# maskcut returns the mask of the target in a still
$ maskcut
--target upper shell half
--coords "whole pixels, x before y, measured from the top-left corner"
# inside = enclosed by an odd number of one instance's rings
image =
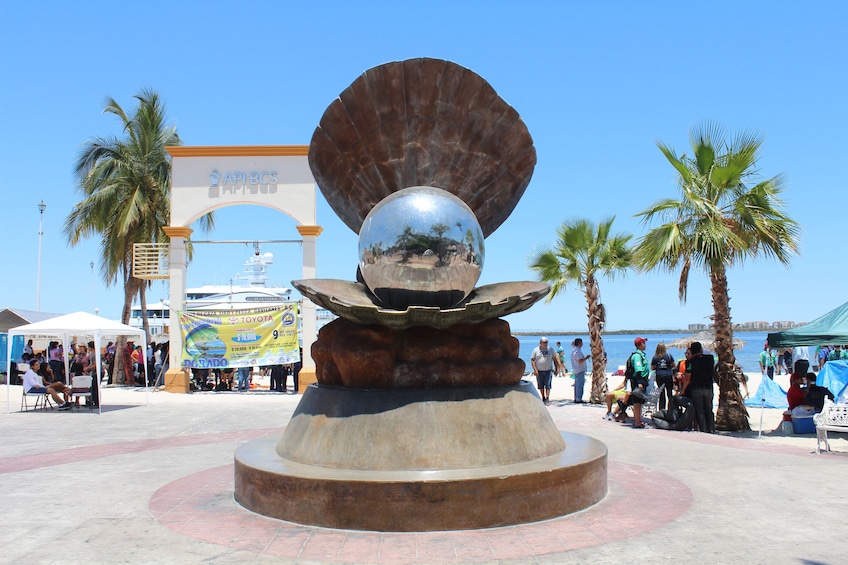
[[[364,219],[374,206],[391,193],[413,186],[434,186],[453,193],[467,203],[479,221],[484,237],[488,237],[512,212],[530,181],[537,159],[531,136],[517,112],[501,98],[484,79],[472,71],[449,61],[420,58],[384,64],[368,70],[353,82],[327,109],[313,135],[309,150],[309,163],[316,181],[331,207],[347,226],[358,233]]]

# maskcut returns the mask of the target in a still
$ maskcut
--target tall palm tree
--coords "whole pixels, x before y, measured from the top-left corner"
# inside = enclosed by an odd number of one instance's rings
[[[604,402],[604,389],[606,382],[606,362],[602,334],[605,321],[605,308],[601,302],[598,275],[602,275],[611,280],[618,274],[623,274],[632,263],[632,252],[629,242],[632,236],[623,234],[611,235],[614,216],[595,225],[591,220],[575,219],[564,222],[557,230],[557,239],[552,249],[541,249],[531,261],[531,268],[538,273],[540,280],[551,284],[551,291],[547,298],[549,302],[573,282],[583,293],[587,302],[588,326],[592,359],[592,380],[590,403],[600,403]]]
[[[732,345],[732,330],[727,275],[729,268],[743,264],[746,259],[764,257],[777,259],[781,264],[788,264],[791,255],[797,253],[799,226],[783,212],[783,203],[779,196],[783,190],[784,178],[780,175],[760,181],[756,166],[763,139],[756,133],[744,132],[730,139],[719,125],[706,121],[689,132],[692,156],[679,155],[665,143],[658,143],[658,147],[677,172],[680,198],[661,200],[639,214],[646,224],[658,218],[662,223],[652,229],[638,242],[635,258],[641,269],[659,268],[673,272],[680,268],[679,297],[685,304],[689,273],[692,266],[703,269],[710,278],[716,341],[715,352],[718,356],[719,402],[716,423],[718,430],[746,430],[750,428],[739,388],[740,371],[736,368]]]
[[[146,281],[132,277],[132,244],[139,242],[168,242],[163,228],[169,225],[171,162],[164,148],[181,143],[175,127],[167,125],[165,107],[156,92],[144,89],[134,97],[139,103],[131,116],[112,98],[107,98],[104,112],[118,116],[124,135],[120,137],[93,138],[85,144],[77,160],[75,171],[83,199],[74,206],[64,223],[64,230],[72,246],[91,236],[100,236],[100,271],[106,285],[121,283],[124,287],[124,301],[121,318],[123,323],[129,323],[133,298],[139,293],[144,303]],[[210,229],[214,224],[214,218],[208,214],[199,221],[202,229]],[[118,347],[118,357],[115,362],[119,378],[123,366],[120,358],[123,347]],[[143,317],[146,327],[146,311]],[[119,346],[125,340],[119,338]]]

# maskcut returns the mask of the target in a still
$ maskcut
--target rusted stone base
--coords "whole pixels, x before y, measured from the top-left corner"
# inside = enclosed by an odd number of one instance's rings
[[[307,392],[282,439],[260,439],[240,446],[235,455],[235,499],[248,509],[267,516],[300,523],[334,528],[383,531],[426,531],[486,528],[538,521],[578,511],[599,502],[607,493],[607,449],[601,442],[585,436],[558,431],[531,386],[453,390],[451,400],[444,399],[445,390],[393,391],[400,396],[386,402],[394,392],[340,389],[324,390],[314,384]],[[385,437],[372,439],[373,431],[383,426],[397,430],[400,424],[404,429],[393,436],[394,443],[387,446]],[[524,426],[516,426],[503,416],[505,409],[528,411]],[[433,455],[433,444],[454,445],[453,454]],[[313,449],[295,449],[294,444],[308,437]],[[513,449],[495,443],[514,442]],[[481,438],[490,436],[498,439],[488,442]],[[462,443],[464,455],[455,450]],[[344,406],[336,406],[349,394]],[[517,452],[525,459],[515,462]],[[414,403],[408,395],[419,395]],[[539,418],[537,407],[547,418]],[[374,407],[385,402],[383,410]],[[511,433],[503,435],[503,426]]]

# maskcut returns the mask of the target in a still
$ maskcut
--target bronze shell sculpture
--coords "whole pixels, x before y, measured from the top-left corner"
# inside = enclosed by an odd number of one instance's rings
[[[318,185],[332,209],[345,224],[362,237],[362,224],[376,206],[393,194],[417,187],[432,187],[433,206],[439,207],[441,190],[456,196],[469,207],[484,238],[491,234],[507,219],[529,184],[537,158],[531,136],[517,112],[499,96],[487,81],[467,68],[445,60],[422,58],[388,63],[367,70],[329,105],[313,135],[309,150],[309,164]],[[376,324],[398,329],[420,326],[442,328],[458,323],[476,323],[526,309],[550,292],[548,284],[535,282],[501,283],[457,293],[452,302],[426,300],[426,295],[436,296],[440,288],[434,281],[431,292],[419,292],[422,279],[442,280],[456,271],[450,259],[459,256],[482,267],[483,243],[470,228],[465,242],[461,231],[449,238],[450,217],[428,233],[406,226],[406,232],[389,234],[381,242],[360,241],[360,268],[356,279],[365,281],[360,272],[380,257],[384,263],[411,263],[414,256],[427,270],[395,269],[394,292],[375,292],[374,284],[321,279],[293,281],[294,286],[310,299],[347,320],[361,324]],[[395,297],[408,289],[414,296]]]
[[[499,96],[487,81],[469,69],[445,60],[421,58],[383,64],[366,71],[333,101],[324,113],[312,138],[309,151],[309,164],[319,187],[335,213],[357,234],[364,219],[374,206],[389,194],[408,187],[434,186],[455,194],[474,211],[486,238],[512,213],[530,181],[536,162],[536,155],[531,136],[517,112]]]

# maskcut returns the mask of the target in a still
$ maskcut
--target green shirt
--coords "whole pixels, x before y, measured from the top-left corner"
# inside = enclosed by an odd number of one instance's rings
[[[638,349],[631,354],[631,361],[634,372],[634,378],[641,378],[648,379],[650,375],[650,369],[645,352]]]
[[[759,362],[765,367],[773,367],[775,362],[774,356],[768,350],[763,350],[759,355]]]

